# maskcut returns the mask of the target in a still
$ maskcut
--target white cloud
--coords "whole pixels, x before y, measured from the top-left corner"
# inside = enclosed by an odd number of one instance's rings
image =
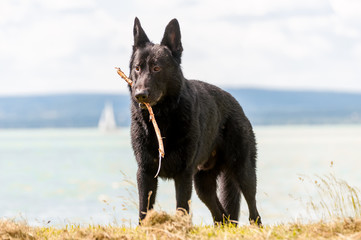
[[[132,30],[134,17],[138,15],[148,36],[156,42],[160,41],[167,23],[175,16],[180,21],[184,50],[183,68],[186,77],[202,79],[220,85],[255,86],[287,88],[324,88],[339,89],[343,82],[347,82],[345,89],[361,91],[361,84],[358,80],[360,73],[358,65],[361,61],[361,52],[359,44],[361,36],[361,27],[355,1],[351,0],[293,0],[258,0],[254,1],[236,0],[187,0],[154,1],[138,0],[130,2],[90,0],[73,1],[23,0],[15,1],[5,0],[0,2],[0,79],[1,83],[0,94],[81,91],[122,91],[126,89],[113,69],[114,65],[121,67],[127,72],[132,42]]]
[[[361,1],[357,0],[330,0],[330,3],[332,7],[336,14],[348,20],[355,20],[360,21],[361,19]]]
[[[9,24],[0,29],[0,44],[0,62],[4,69],[0,73],[1,85],[0,94],[25,93],[63,92],[72,91],[104,91],[114,89],[114,85],[103,79],[112,79],[106,71],[113,72],[113,67],[119,63],[119,58],[115,57],[120,52],[122,40],[126,40],[128,45],[132,36],[124,37],[124,32],[130,28],[117,20],[100,8],[89,9],[86,13],[74,11],[65,14],[60,11],[74,7],[70,1],[68,3],[49,7],[47,3],[34,7],[30,12],[39,14],[16,25]],[[91,7],[91,5],[77,5],[75,7]]]
[[[0,26],[3,25],[11,23],[16,23],[21,21],[24,17],[28,11],[29,5],[30,5],[28,1],[24,0],[22,0],[15,2],[11,0],[4,0],[0,1]]]
[[[77,1],[71,0],[52,1],[46,0],[37,0],[33,1],[39,4],[48,9],[53,10],[61,11],[64,10],[72,10],[77,9],[92,8],[96,7],[96,1],[92,0],[75,0]]]

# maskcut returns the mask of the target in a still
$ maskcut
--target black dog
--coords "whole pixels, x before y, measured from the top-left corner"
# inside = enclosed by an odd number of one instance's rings
[[[193,180],[198,197],[204,202],[211,212],[215,222],[221,222],[225,219],[238,220],[240,207],[240,198],[242,192],[248,204],[250,221],[261,224],[260,216],[257,210],[255,197],[256,193],[256,146],[254,134],[250,123],[238,102],[228,93],[215,86],[200,81],[184,79],[180,65],[182,52],[181,36],[178,21],[174,18],[167,26],[160,45],[151,43],[141,26],[137,17],[134,24],[134,44],[130,64],[130,75],[134,85],[130,89],[132,98],[131,115],[131,134],[133,150],[138,164],[137,179],[139,195],[139,213],[140,219],[144,218],[148,210],[153,208],[156,196],[158,181],[154,177],[158,168],[158,145],[155,131],[149,119],[149,114],[143,103],[149,103],[152,107],[162,135],[164,139],[165,153],[159,176],[166,179],[174,179],[175,183],[177,209],[183,209],[189,212],[189,201],[191,197]],[[219,196],[217,196],[217,185],[219,185]]]

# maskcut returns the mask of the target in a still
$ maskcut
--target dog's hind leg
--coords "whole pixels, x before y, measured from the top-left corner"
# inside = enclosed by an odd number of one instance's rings
[[[242,193],[247,203],[249,211],[249,219],[251,223],[256,223],[261,226],[261,218],[258,212],[256,204],[256,171],[249,160],[246,160],[243,167],[242,167],[240,172],[238,172],[237,176]]]
[[[228,216],[227,216],[232,223],[237,223],[239,217],[241,196],[240,189],[235,178],[234,179],[234,175],[226,171],[222,171],[218,181],[220,191],[219,193],[220,197],[220,201],[224,209],[228,214]]]
[[[223,223],[224,217],[227,215],[220,202],[217,195],[217,173],[213,170],[205,171],[201,170],[196,173],[194,177],[195,189],[201,201],[207,206],[211,213],[216,224],[217,223]]]

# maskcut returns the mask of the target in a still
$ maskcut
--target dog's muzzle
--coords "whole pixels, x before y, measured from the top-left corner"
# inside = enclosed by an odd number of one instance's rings
[[[135,92],[135,95],[134,95],[138,103],[145,103],[149,102],[149,94],[148,90],[144,89],[142,90],[138,90],[138,88]]]

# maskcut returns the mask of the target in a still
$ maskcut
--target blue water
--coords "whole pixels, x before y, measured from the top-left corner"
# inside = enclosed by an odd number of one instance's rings
[[[113,133],[104,133],[96,129],[42,129],[0,130],[0,218],[8,218],[25,220],[32,225],[46,225],[63,226],[67,224],[106,224],[133,225],[137,223],[137,196],[135,182],[136,165],[130,144],[129,128],[123,128]],[[299,177],[322,175],[332,173],[356,187],[361,187],[361,177],[359,173],[361,168],[361,126],[355,125],[344,126],[267,126],[255,128],[259,151],[258,164],[258,204],[264,223],[269,224],[307,219],[309,215],[306,204],[309,198],[318,199],[313,189]],[[174,212],[175,202],[173,181],[161,181],[155,209]],[[204,205],[200,202],[194,191],[192,199],[193,222],[197,224],[212,224],[211,215]],[[247,204],[242,199],[241,223],[247,223]]]

